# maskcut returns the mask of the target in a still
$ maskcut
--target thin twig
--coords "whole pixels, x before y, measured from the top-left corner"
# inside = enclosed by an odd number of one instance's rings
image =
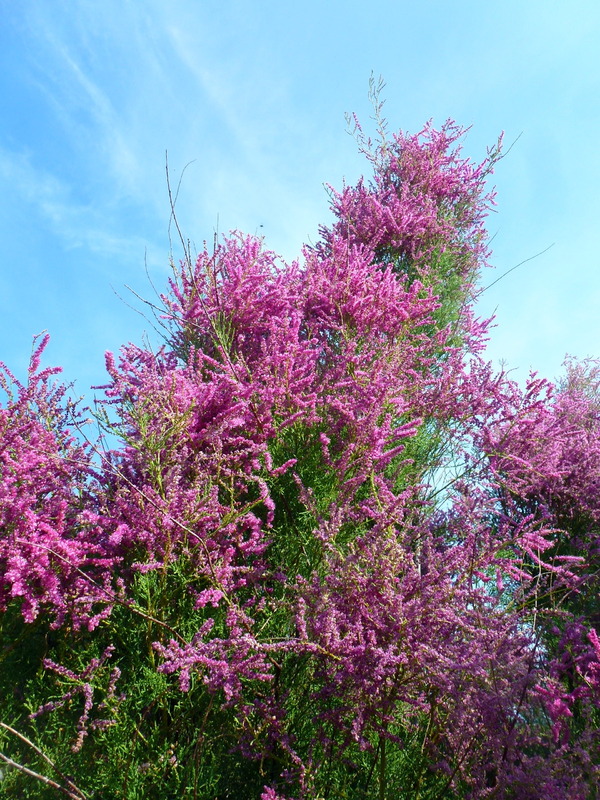
[[[186,164],[181,173],[176,190],[175,197],[173,197],[170,180],[170,176],[168,162],[168,153],[165,151],[165,163],[167,187],[171,212],[171,216],[169,224],[169,241],[172,249],[170,231],[171,222],[174,222],[183,250],[188,266],[191,270],[191,253],[189,243],[187,246],[182,233],[175,211],[175,208],[179,193],[184,174],[188,167],[195,162],[191,161]]]
[[[39,748],[30,740],[20,732],[5,723],[0,722],[0,726],[20,739],[32,749],[51,766],[60,777],[63,780],[76,792],[80,795],[81,798],[85,798],[85,794],[67,777],[61,772],[53,761]]]
[[[34,778],[47,785],[61,792],[74,800],[83,800],[86,796],[79,792],[75,794],[59,784],[55,781],[28,768],[16,762],[7,756],[0,752],[0,759],[8,765],[29,776]]]
[[[492,282],[479,291],[475,293],[475,297],[478,297],[501,280],[513,271],[524,264],[542,255],[552,248],[556,243],[552,243],[543,250],[532,256],[520,262],[505,272],[497,278]]]

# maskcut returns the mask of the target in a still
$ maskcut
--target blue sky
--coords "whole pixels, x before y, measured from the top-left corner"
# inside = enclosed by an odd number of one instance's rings
[[[508,0],[500,4],[472,0],[362,3],[336,0],[218,0],[0,0],[0,358],[22,376],[30,353],[32,336],[45,328],[52,336],[46,362],[60,364],[80,395],[105,379],[103,354],[130,340],[139,342],[151,326],[130,306],[141,307],[125,286],[151,300],[154,292],[145,271],[160,292],[169,276],[169,208],[165,177],[165,151],[174,183],[187,163],[178,202],[178,218],[186,236],[197,245],[233,228],[264,234],[267,246],[292,260],[330,214],[324,185],[356,180],[366,167],[345,127],[344,112],[355,112],[367,125],[371,111],[367,95],[370,74],[383,75],[389,129],[419,130],[430,117],[438,126],[450,117],[471,128],[463,152],[479,161],[504,129],[507,145],[517,140],[492,177],[498,192],[498,210],[489,220],[496,270],[482,276],[485,285],[518,263],[554,245],[494,285],[481,297],[480,314],[498,313],[489,355],[497,365],[502,358],[523,379],[532,367],[551,378],[558,376],[565,355],[600,355],[600,282],[598,251],[600,208],[600,4],[595,0]]]

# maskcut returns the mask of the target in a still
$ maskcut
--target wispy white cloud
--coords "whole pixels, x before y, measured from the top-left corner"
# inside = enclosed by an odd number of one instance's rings
[[[31,157],[24,153],[10,152],[0,147],[0,182],[9,187],[14,202],[23,202],[36,210],[47,223],[49,231],[60,240],[66,249],[82,248],[91,253],[124,261],[143,251],[149,244],[142,238],[131,234],[121,235],[114,221],[92,205],[84,205],[76,201],[72,196],[70,187],[53,174],[33,166]]]
[[[262,224],[273,237],[272,246],[294,256],[305,238],[316,234],[317,220],[327,205],[320,181],[331,179],[334,160],[323,126],[294,107],[285,71],[271,63],[270,55],[261,44],[260,19],[243,4],[222,13],[186,0],[167,5],[150,0],[141,7],[107,0],[103,4],[77,3],[63,6],[61,15],[42,5],[30,6],[30,26],[38,84],[61,126],[66,147],[78,165],[77,187],[70,178],[71,199],[87,194],[94,197],[96,215],[113,215],[119,206],[133,202],[166,231],[169,211],[164,171],[164,153],[168,149],[173,181],[187,162],[196,161],[185,177],[178,208],[191,238],[209,238],[219,216],[221,231],[233,227],[256,231]],[[343,118],[340,112],[338,134],[343,130]],[[311,174],[315,177],[312,186],[305,179]]]

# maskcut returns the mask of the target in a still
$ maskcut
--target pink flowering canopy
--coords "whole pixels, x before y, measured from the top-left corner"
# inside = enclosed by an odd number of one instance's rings
[[[9,702],[0,715],[0,765],[9,796],[46,797],[50,788],[73,797],[146,797],[162,786],[163,796],[279,800],[331,798],[508,798],[522,800],[595,797],[600,777],[600,601],[600,367],[597,361],[567,362],[565,381],[555,386],[533,375],[523,388],[484,360],[489,321],[477,319],[473,305],[479,274],[490,256],[484,222],[494,200],[485,183],[500,155],[500,144],[476,165],[460,153],[465,131],[450,121],[438,131],[428,124],[418,135],[384,133],[374,145],[356,128],[373,177],[330,193],[335,222],[290,265],[267,249],[263,240],[236,232],[177,266],[162,299],[163,346],[155,350],[130,344],[105,358],[109,378],[96,416],[117,443],[111,451],[88,441],[78,413],[50,369],[39,366],[46,339],[35,349],[26,386],[4,369],[5,402],[0,409],[0,681]]]

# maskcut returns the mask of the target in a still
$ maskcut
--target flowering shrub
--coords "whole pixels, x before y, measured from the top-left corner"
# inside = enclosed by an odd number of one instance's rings
[[[107,611],[102,589],[111,562],[103,545],[104,538],[92,501],[86,497],[86,481],[91,472],[90,453],[69,431],[68,424],[77,425],[78,419],[71,405],[64,404],[65,388],[51,383],[52,376],[60,370],[49,368],[40,371],[40,359],[49,339],[46,334],[38,344],[32,356],[26,385],[21,385],[1,363],[0,384],[6,396],[6,406],[0,409],[0,550],[0,610],[5,612],[10,601],[20,601],[23,619],[30,624],[44,611],[53,617],[52,627],[60,627],[68,616],[76,626],[95,627]]]
[[[57,786],[72,797],[307,798],[593,798],[599,779],[598,502],[599,445],[597,364],[570,364],[564,385],[555,388],[534,376],[524,390],[483,361],[488,324],[474,317],[472,292],[488,254],[483,220],[494,198],[484,187],[500,149],[477,166],[462,157],[457,144],[465,131],[450,124],[370,144],[359,129],[359,140],[374,169],[373,179],[331,194],[335,221],[297,263],[285,264],[258,239],[235,233],[176,269],[163,299],[167,338],[158,352],[128,344],[117,358],[108,353],[103,419],[122,444],[112,452],[95,454],[68,432],[77,420],[39,361],[43,345],[34,353],[28,382],[2,407],[0,579],[0,679],[7,702],[0,746],[6,796],[44,797]],[[18,659],[25,665],[16,682],[13,672]]]

